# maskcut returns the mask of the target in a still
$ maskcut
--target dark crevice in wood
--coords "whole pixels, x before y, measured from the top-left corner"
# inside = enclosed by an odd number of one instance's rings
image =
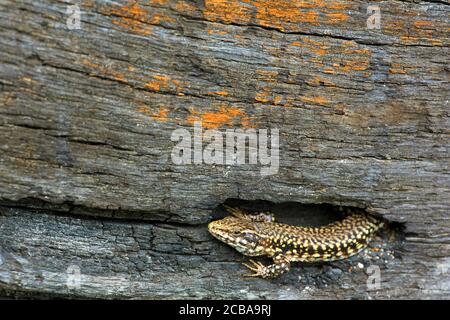
[[[380,215],[375,213],[369,212],[364,208],[347,206],[342,206],[326,203],[315,203],[284,202],[276,203],[264,200],[246,200],[230,198],[214,209],[212,218],[217,219],[229,215],[223,205],[242,208],[250,212],[270,212],[274,214],[278,222],[301,226],[320,227],[340,220],[345,216],[348,211],[358,213],[371,215],[384,221],[386,226],[384,228],[394,232],[398,236],[403,239],[405,235],[404,232],[404,224],[397,222],[391,222],[384,218]]]
[[[37,213],[42,212],[48,214],[52,214],[71,217],[76,216],[80,218],[109,220],[120,221],[124,223],[130,222],[137,223],[140,221],[143,223],[158,222],[166,222],[170,220],[170,215],[168,212],[156,210],[154,211],[134,211],[119,209],[104,209],[82,206],[84,205],[77,205],[72,201],[66,201],[59,203],[53,203],[41,199],[28,197],[15,201],[0,199],[0,207],[9,208],[18,208],[22,209],[33,210]],[[178,225],[190,225],[171,221],[172,224]],[[91,174],[95,175],[98,173],[93,173]]]

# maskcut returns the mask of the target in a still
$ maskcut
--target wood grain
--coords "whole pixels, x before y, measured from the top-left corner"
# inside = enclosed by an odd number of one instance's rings
[[[391,298],[448,298],[450,261],[449,88],[449,6],[447,1],[408,1],[370,2],[381,7],[381,29],[368,30],[366,1],[213,0],[197,1],[154,0],[145,1],[81,1],[81,30],[69,30],[66,26],[68,1],[19,1],[1,0],[0,5],[0,151],[0,287],[1,293],[79,297],[169,298]],[[404,226],[402,245],[391,249],[402,257],[379,263],[382,269],[382,289],[367,292],[365,271],[347,271],[362,258],[341,264],[305,266],[277,282],[241,280],[243,258],[211,238],[205,230],[214,208],[229,198],[287,203],[346,205],[362,208]],[[259,166],[175,165],[171,160],[173,130],[183,128],[192,131],[194,121],[203,121],[205,128],[224,130],[228,128],[280,129],[280,166],[278,174],[262,177]],[[68,265],[79,263],[85,280],[80,290],[70,291],[64,283]],[[295,217],[302,214],[292,209],[288,215]]]

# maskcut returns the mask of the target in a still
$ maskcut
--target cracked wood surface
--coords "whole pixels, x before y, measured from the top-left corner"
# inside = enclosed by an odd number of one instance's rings
[[[362,1],[215,0],[195,1],[156,0],[144,1],[81,1],[81,30],[69,30],[66,25],[68,1],[18,1],[0,0],[0,233],[0,290],[5,294],[27,293],[77,297],[325,298],[374,297],[448,297],[450,257],[448,210],[450,206],[448,91],[449,4],[445,1],[412,2],[408,1],[370,2],[381,7],[381,30],[367,30],[367,3]],[[213,209],[228,198],[356,206],[404,225],[406,237],[401,247],[394,250],[400,258],[381,263],[382,289],[368,293],[365,272],[347,271],[363,257],[350,262],[304,267],[277,281],[241,280],[243,258],[210,237],[205,230]],[[172,130],[188,128],[201,119],[205,128],[278,128],[280,132],[280,168],[278,174],[261,178],[259,166],[176,166],[170,159]],[[72,263],[80,263],[84,280],[81,290],[69,291],[65,285],[66,268]],[[291,209],[291,216],[302,215]]]

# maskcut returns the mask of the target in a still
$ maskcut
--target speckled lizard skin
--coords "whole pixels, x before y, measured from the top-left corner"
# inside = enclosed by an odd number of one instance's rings
[[[268,266],[252,260],[244,265],[254,272],[250,277],[274,278],[289,270],[291,262],[306,262],[329,261],[344,259],[356,254],[367,246],[372,237],[383,225],[382,221],[365,213],[349,213],[343,220],[321,227],[310,227],[294,226],[275,222],[274,217],[268,213],[250,214],[237,208],[226,207],[231,214],[223,219],[211,222],[208,226],[209,231],[214,237],[231,246],[246,256],[267,256],[272,258],[274,263]]]

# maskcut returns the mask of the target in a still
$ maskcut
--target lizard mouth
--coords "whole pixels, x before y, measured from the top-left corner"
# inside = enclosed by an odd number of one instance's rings
[[[246,246],[240,243],[237,240],[236,236],[231,233],[229,229],[225,228],[219,221],[213,221],[208,224],[208,229],[211,235],[212,235],[217,239],[233,247],[237,250],[241,252],[247,250]]]
[[[234,240],[223,230],[221,230],[220,224],[215,221],[208,223],[208,229],[211,234],[218,239],[222,241],[228,242],[232,242]]]

